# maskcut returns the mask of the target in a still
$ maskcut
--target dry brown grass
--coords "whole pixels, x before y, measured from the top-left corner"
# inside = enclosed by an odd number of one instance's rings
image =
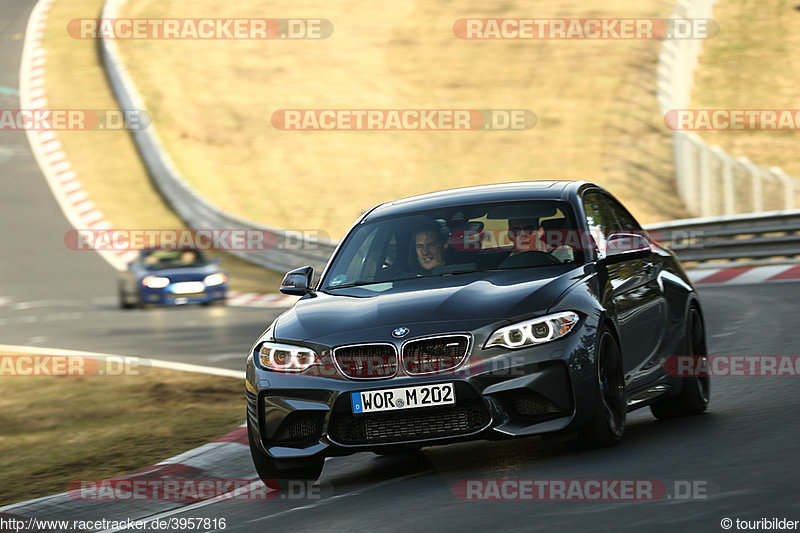
[[[337,239],[359,213],[375,203],[422,192],[465,185],[527,179],[592,179],[612,188],[644,222],[686,215],[673,186],[670,140],[654,96],[657,41],[463,41],[453,36],[453,21],[468,16],[540,17],[569,16],[665,17],[672,11],[669,2],[621,0],[596,8],[571,0],[558,0],[535,7],[478,0],[459,4],[419,2],[269,2],[244,0],[231,5],[210,0],[130,0],[122,15],[144,17],[307,17],[331,19],[335,31],[330,39],[297,41],[120,41],[126,62],[139,85],[169,149],[188,180],[223,209],[272,225],[293,228],[321,228]],[[278,131],[269,124],[272,111],[285,108],[531,108],[540,120],[534,130],[503,132],[314,132]]]
[[[132,472],[206,443],[235,429],[241,424],[244,414],[244,386],[241,380],[155,369],[150,369],[144,376],[66,377],[0,377],[0,479],[0,505],[65,491],[70,481],[103,479]]]
[[[797,0],[729,0],[715,5],[714,17],[720,25],[720,34],[706,42],[696,78],[692,103],[695,108],[776,109],[800,109],[800,94],[797,89],[800,78],[800,34],[797,30],[800,19]],[[800,162],[797,157],[800,130],[787,131],[735,131],[699,132],[703,139],[710,144],[718,144],[733,156],[745,156],[761,166],[780,166],[790,175],[800,177]]]
[[[125,131],[102,130],[96,131],[59,132],[59,137],[71,163],[90,198],[112,223],[114,227],[122,229],[164,228],[177,229],[185,227],[156,190],[139,158],[130,135]],[[47,52],[47,69],[46,88],[50,107],[56,109],[117,109],[118,105],[111,92],[100,64],[95,41],[72,39],[66,32],[67,23],[74,18],[91,18],[99,16],[103,0],[72,0],[55,2],[49,16],[45,45]],[[234,290],[265,292],[276,291],[281,276],[226,254],[211,254],[223,257],[223,266],[231,275],[231,285]]]

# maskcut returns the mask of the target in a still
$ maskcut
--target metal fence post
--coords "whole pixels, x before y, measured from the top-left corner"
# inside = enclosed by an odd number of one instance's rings
[[[722,178],[723,213],[726,215],[731,215],[735,213],[735,186],[733,178],[733,161],[718,145],[713,145],[710,150],[720,163]]]
[[[749,174],[751,179],[751,189],[752,211],[757,212],[763,210],[763,189],[761,179],[762,179],[760,169],[746,157],[739,157],[738,160],[744,167]]]
[[[699,195],[701,216],[707,217],[712,215],[711,196],[710,154],[707,145],[703,143],[698,145],[699,153],[699,169],[700,191]]]
[[[784,202],[784,209],[790,210],[794,208],[795,191],[797,184],[793,178],[785,173],[780,167],[774,166],[770,168],[770,172],[783,184]]]

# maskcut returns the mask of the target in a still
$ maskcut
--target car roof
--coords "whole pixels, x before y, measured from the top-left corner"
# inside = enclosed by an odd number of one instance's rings
[[[362,221],[417,212],[425,210],[480,203],[525,200],[555,200],[568,202],[577,198],[578,193],[586,187],[599,187],[591,182],[572,180],[537,180],[490,184],[445,190],[414,196],[380,204],[367,212]]]

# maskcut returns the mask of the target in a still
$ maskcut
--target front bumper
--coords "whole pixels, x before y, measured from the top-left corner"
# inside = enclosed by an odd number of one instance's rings
[[[217,286],[207,287],[203,292],[183,294],[174,292],[171,285],[162,289],[152,289],[145,287],[141,287],[140,292],[140,300],[143,304],[154,305],[177,305],[207,303],[217,301],[224,301],[227,296],[227,286],[225,284]]]
[[[340,375],[313,375],[272,372],[262,368],[250,353],[246,368],[247,421],[254,441],[263,453],[277,459],[341,455],[393,446],[425,446],[477,439],[497,439],[539,435],[576,429],[586,424],[594,407],[596,374],[594,325],[583,320],[568,336],[544,345],[512,351],[500,348],[474,349],[465,364],[453,371],[421,376],[400,375],[392,378],[365,381],[348,379]],[[436,383],[454,383],[456,403],[451,405],[361,414],[352,414],[350,393]],[[477,347],[481,346],[487,332],[474,332]]]

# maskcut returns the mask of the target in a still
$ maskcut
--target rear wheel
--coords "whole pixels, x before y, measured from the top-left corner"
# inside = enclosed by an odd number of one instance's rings
[[[324,458],[318,457],[295,460],[277,460],[270,457],[258,449],[253,438],[249,420],[248,421],[248,437],[251,454],[255,468],[259,476],[265,484],[272,481],[280,483],[285,481],[294,480],[315,481],[320,477],[324,464]]]
[[[579,432],[579,444],[585,447],[596,448],[617,445],[621,440],[625,428],[627,408],[625,396],[624,375],[620,350],[613,336],[607,331],[601,331],[598,347],[596,367],[597,373],[595,406],[591,421]]]
[[[705,412],[710,400],[710,382],[709,375],[701,375],[681,378],[681,385],[680,392],[676,395],[651,405],[651,411],[656,418],[664,419],[682,416],[699,414]],[[699,360],[692,366],[697,369],[706,367],[701,360],[707,360],[707,354],[704,329],[702,317],[698,309],[694,307],[690,310],[684,344],[686,355],[692,356]]]

